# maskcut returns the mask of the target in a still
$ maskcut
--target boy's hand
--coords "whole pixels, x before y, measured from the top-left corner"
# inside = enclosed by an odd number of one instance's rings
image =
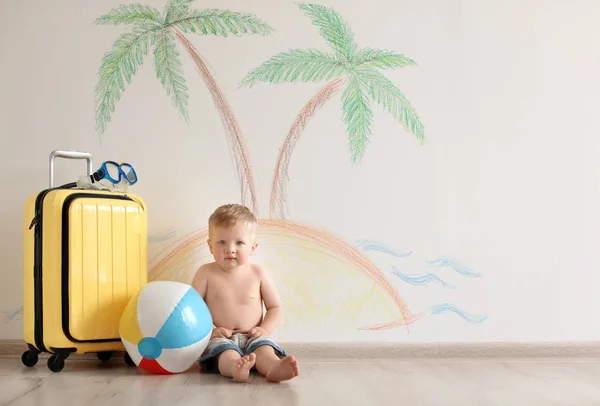
[[[217,327],[212,330],[211,339],[214,338],[231,338],[232,334],[232,331],[228,329],[221,327]]]
[[[248,336],[250,338],[252,338],[260,336],[267,337],[270,335],[268,331],[262,327],[258,326],[253,328],[249,331]]]

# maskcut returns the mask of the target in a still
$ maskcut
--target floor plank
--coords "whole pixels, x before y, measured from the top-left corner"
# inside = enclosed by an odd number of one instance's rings
[[[387,404],[413,406],[428,405],[523,405],[532,406],[564,405],[583,406],[600,405],[600,359],[522,360],[462,360],[362,361],[301,361],[301,375],[294,380],[273,385],[260,376],[254,374],[247,384],[237,384],[218,375],[199,373],[197,366],[183,374],[168,376],[151,375],[137,368],[128,368],[121,359],[103,363],[99,361],[68,359],[64,371],[53,373],[47,369],[44,358],[33,368],[25,368],[18,358],[0,358],[0,405],[22,406],[31,405],[139,406],[158,405],[228,405],[261,406],[282,405],[286,406]]]

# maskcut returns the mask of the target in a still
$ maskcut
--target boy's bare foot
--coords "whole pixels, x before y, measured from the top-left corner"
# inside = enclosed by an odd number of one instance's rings
[[[234,367],[232,377],[234,381],[240,383],[247,382],[251,368],[255,365],[256,357],[255,353],[252,353],[240,359]]]
[[[266,376],[266,379],[271,382],[279,382],[291,379],[299,375],[299,368],[297,360],[292,356],[287,356],[276,363],[271,367]]]

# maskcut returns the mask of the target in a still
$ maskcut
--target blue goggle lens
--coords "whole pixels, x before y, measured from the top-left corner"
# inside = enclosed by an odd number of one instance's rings
[[[115,184],[119,183],[123,178],[131,185],[135,184],[138,180],[137,175],[134,169],[131,165],[127,163],[119,164],[113,161],[105,161],[102,165],[98,173],[101,178],[106,179]]]

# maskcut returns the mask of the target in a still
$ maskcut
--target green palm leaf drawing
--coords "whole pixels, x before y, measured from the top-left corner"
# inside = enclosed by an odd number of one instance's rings
[[[150,22],[154,22],[158,24],[162,24],[160,13],[158,10],[151,6],[135,3],[137,4],[121,5],[109,11],[106,15],[99,17],[96,21],[97,24],[112,25],[133,24]]]
[[[191,10],[181,14],[178,19],[174,20],[170,23],[186,33],[198,33],[206,35],[219,35],[225,37],[229,34],[233,34],[238,36],[244,34],[259,34],[264,35],[268,34],[272,31],[271,27],[258,18],[251,14],[235,12],[224,10],[209,9],[207,10]]]
[[[175,42],[175,38],[172,32],[167,30],[163,30],[157,36],[156,46],[154,51],[156,75],[160,80],[167,94],[172,96],[173,104],[178,110],[184,120],[188,122],[188,114],[187,110],[188,98],[187,88],[179,55]]]
[[[357,165],[362,159],[370,140],[373,115],[371,104],[376,103],[389,113],[422,143],[424,139],[424,128],[416,111],[405,96],[380,70],[401,68],[416,65],[415,61],[405,55],[389,50],[367,48],[359,49],[355,42],[353,31],[336,10],[325,6],[313,4],[298,4],[299,9],[310,19],[332,51],[328,52],[312,49],[296,49],[279,53],[252,70],[241,81],[240,86],[252,87],[259,83],[277,84],[281,83],[318,82],[326,82],[324,86],[307,102],[292,125],[281,149],[274,176],[271,198],[271,216],[284,217],[285,195],[285,186],[289,177],[287,171],[290,157],[297,140],[310,119],[320,107],[345,85],[341,98],[342,106],[342,118],[347,127],[348,146],[352,163]]]
[[[178,19],[185,13],[189,10],[189,5],[194,0],[167,0],[165,7],[163,11],[165,24],[170,24],[174,20]]]
[[[195,64],[212,96],[214,104],[222,119],[224,129],[235,160],[241,189],[242,203],[246,205],[245,199],[250,197],[253,211],[258,215],[258,208],[254,183],[246,146],[239,125],[227,100],[210,71],[195,48],[183,34],[188,33],[222,36],[252,34],[268,35],[274,29],[257,17],[251,14],[216,9],[198,10],[190,9],[191,0],[167,0],[162,14],[156,9],[150,6],[137,3],[117,6],[96,20],[97,24],[108,25],[132,25],[129,31],[121,35],[115,42],[111,50],[102,59],[98,73],[98,82],[95,89],[96,107],[96,128],[100,135],[105,132],[117,104],[126,88],[153,47],[155,73],[166,93],[170,98],[180,117],[185,121],[189,121],[188,105],[189,95],[177,43],[181,44]]]
[[[392,82],[379,72],[372,69],[362,70],[357,76],[364,85],[372,99],[381,105],[398,120],[402,123],[405,128],[412,133],[423,143],[424,141],[424,128],[417,113],[406,97]]]
[[[297,49],[281,53],[274,56],[268,61],[264,63],[259,67],[249,72],[241,82],[241,86],[251,87],[260,82],[276,83],[293,82],[317,82],[330,79],[341,76],[346,72],[346,68],[333,56],[325,53],[319,50],[311,49]]]
[[[416,62],[404,55],[385,50],[365,48],[357,52],[353,58],[352,62],[354,66],[363,68],[368,67],[384,69],[391,69],[408,66],[416,65]]]
[[[361,84],[357,79],[352,79],[347,86],[342,95],[342,101],[343,121],[347,124],[349,137],[349,145],[352,162],[355,163],[361,159],[366,149],[371,131],[371,125],[373,117],[372,111],[365,93],[361,88]]]
[[[115,105],[118,100],[147,55],[155,41],[156,26],[136,26],[131,31],[120,36],[115,42],[112,50],[103,57],[99,71],[99,81],[96,87],[97,102],[98,104],[96,114],[97,128],[100,133],[104,132],[112,114],[115,110]]]
[[[300,4],[299,7],[310,19],[313,24],[318,27],[321,35],[324,38],[339,57],[350,60],[356,49],[356,45],[354,41],[354,36],[352,31],[348,25],[344,23],[340,15],[332,9],[321,5],[311,4]]]

